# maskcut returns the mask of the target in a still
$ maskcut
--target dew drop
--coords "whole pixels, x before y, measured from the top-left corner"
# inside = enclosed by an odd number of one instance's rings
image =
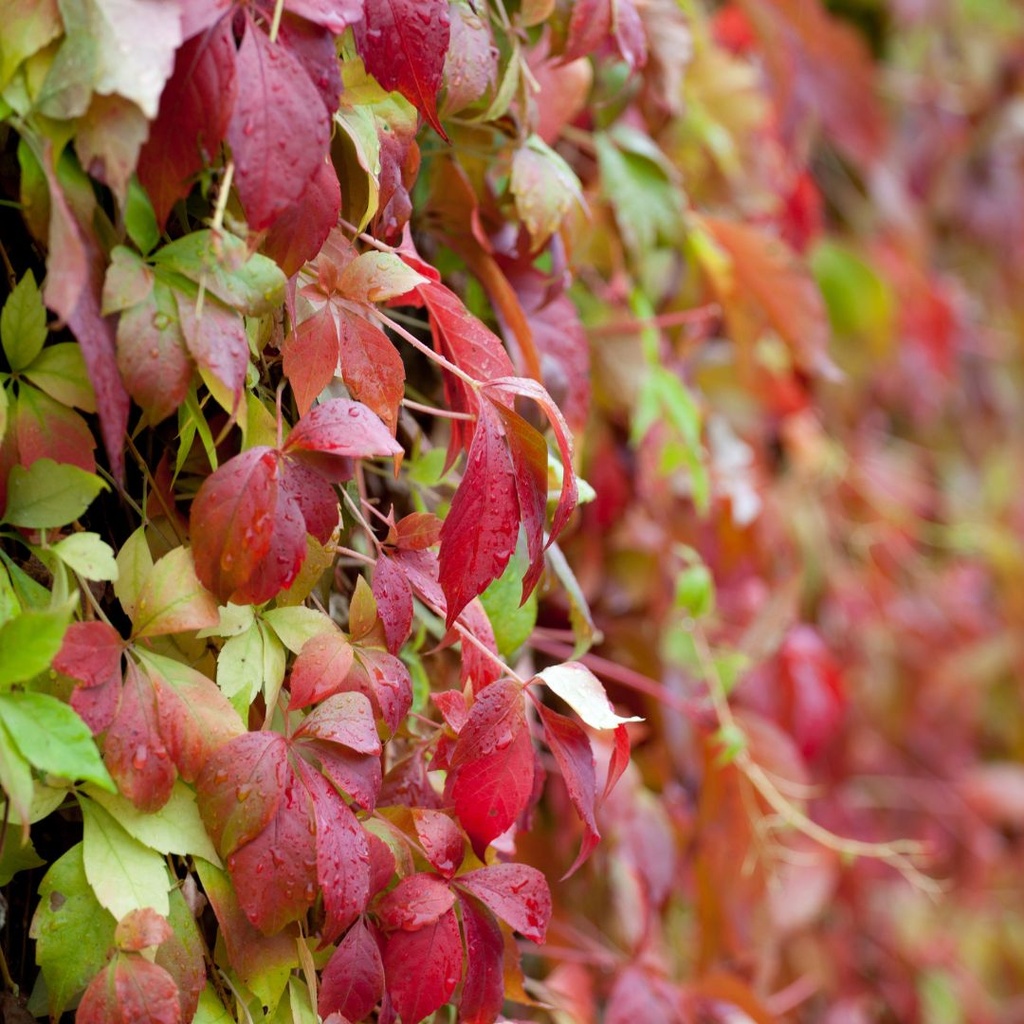
[[[140,744],[136,748],[133,754],[132,760],[132,764],[135,769],[139,771],[144,770],[149,758],[149,751],[146,746]]]
[[[249,784],[241,784],[236,789],[236,799],[241,802],[247,799],[251,792],[253,787]]]
[[[214,773],[213,780],[215,784],[222,784],[229,778],[229,772],[224,769],[219,769]]]
[[[243,134],[248,137],[252,136],[255,130],[255,123],[251,120],[247,120],[243,127]]]

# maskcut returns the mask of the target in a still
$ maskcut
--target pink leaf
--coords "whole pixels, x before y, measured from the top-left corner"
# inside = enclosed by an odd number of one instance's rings
[[[365,458],[403,454],[403,450],[377,416],[362,403],[338,398],[315,406],[307,415],[303,416],[290,434],[282,450],[303,460],[330,479],[334,458]],[[325,460],[316,457],[327,456]]]
[[[115,933],[115,942],[119,949],[130,952],[140,952],[147,948],[159,946],[172,937],[173,932],[167,919],[151,908],[146,907],[131,912],[119,921]]]
[[[352,396],[366,405],[381,418],[394,435],[397,426],[399,406],[404,395],[405,369],[401,357],[394,345],[381,330],[362,318],[342,309],[339,313],[339,348],[342,377]]]
[[[382,749],[374,721],[370,701],[361,693],[348,692],[338,694],[327,699],[307,717],[295,734],[295,738],[310,737],[330,743],[340,744],[358,753],[373,755],[379,755]]]

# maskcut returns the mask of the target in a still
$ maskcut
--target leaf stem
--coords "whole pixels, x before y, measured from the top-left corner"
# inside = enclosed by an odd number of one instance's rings
[[[401,404],[405,407],[415,411],[426,413],[436,417],[471,421],[477,418],[471,414],[456,412],[423,404],[407,398],[403,398]]]
[[[891,866],[916,888],[935,898],[945,890],[939,881],[924,874],[915,863],[926,853],[926,846],[915,841],[869,842],[840,836],[817,823],[785,797],[761,765],[754,760],[746,747],[735,753],[733,761],[763,799],[786,825],[841,857],[876,859]],[[732,730],[739,729],[729,703],[703,629],[698,624],[692,631],[695,648],[721,728]]]
[[[383,326],[388,327],[432,361],[457,377],[470,388],[476,392],[483,384],[474,378],[431,347],[427,345],[391,318],[376,308],[371,308],[370,312]]]

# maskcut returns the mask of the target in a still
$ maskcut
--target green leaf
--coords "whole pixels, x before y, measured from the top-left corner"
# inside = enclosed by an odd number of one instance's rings
[[[141,812],[128,800],[119,794],[89,789],[88,796],[110,814],[130,836],[151,849],[163,854],[197,855],[219,866],[219,858],[200,818],[194,792],[180,780],[175,782],[169,800],[156,812]]]
[[[164,917],[168,916],[170,880],[163,857],[128,834],[110,814],[96,803],[79,794],[79,799],[83,820],[83,861],[86,875],[99,903],[119,919],[134,910],[151,907]]]
[[[0,714],[23,757],[39,771],[70,780],[86,780],[113,792],[115,787],[101,759],[90,729],[71,707],[51,695],[33,692],[13,692],[0,695]]]
[[[510,658],[528,639],[536,623],[538,603],[535,590],[524,604],[520,604],[522,596],[522,581],[527,565],[517,552],[509,562],[502,575],[491,583],[480,597],[491,623],[499,653],[506,659]]]
[[[287,649],[294,654],[298,654],[306,642],[314,636],[333,631],[335,627],[331,619],[321,611],[301,606],[270,609],[262,614],[263,621],[271,628]]]
[[[204,285],[209,292],[230,306],[248,315],[259,316],[270,312],[284,300],[286,281],[284,274],[273,260],[259,254],[249,254],[246,243],[241,239],[224,231],[200,230],[191,232],[165,246],[152,255],[153,262],[176,272],[197,284]]]
[[[34,786],[30,766],[20,753],[9,732],[4,721],[0,719],[0,787],[20,820],[25,821],[30,815]]]
[[[14,0],[5,4],[2,39],[0,47],[0,90],[7,85],[17,68],[27,59],[60,36],[62,29],[57,0]]]
[[[34,610],[48,610],[51,603],[52,597],[50,590],[28,575],[7,556],[0,549],[0,560],[5,564],[13,590],[22,607],[26,607]]]
[[[192,1024],[236,1024],[236,1018],[226,1010],[213,987],[209,982],[200,994],[198,1006]]]
[[[509,188],[514,197],[518,217],[526,227],[537,246],[558,230],[565,216],[574,202],[584,205],[580,183],[575,173],[562,157],[548,146],[540,137],[534,134],[513,155]]]
[[[39,890],[40,900],[30,928],[30,936],[36,940],[36,957],[48,990],[51,1019],[57,1019],[72,1000],[104,966],[113,943],[116,919],[101,906],[87,880],[83,860],[83,844],[79,843],[54,863],[44,877]]]
[[[24,371],[24,376],[57,402],[67,406],[74,406],[87,412],[96,412],[96,400],[86,369],[80,346],[70,341],[46,347]]]
[[[0,690],[8,688],[13,684],[27,681],[47,669],[60,648],[71,614],[71,606],[44,611],[32,609],[23,611],[0,627],[0,651],[4,651],[0,663]]]
[[[136,607],[139,595],[153,570],[154,562],[149,548],[144,526],[140,526],[127,539],[116,556],[118,574],[114,583],[114,592],[126,615],[134,622],[136,616]]]
[[[0,628],[20,612],[21,606],[16,593],[6,566],[0,561]]]
[[[30,270],[22,278],[8,297],[0,314],[0,339],[11,370],[16,373],[26,368],[40,353],[47,337],[46,314],[41,294]]]
[[[0,887],[7,885],[16,873],[45,865],[46,862],[39,857],[30,839],[22,842],[20,836],[11,828],[5,836],[5,841],[0,852]]]
[[[243,632],[228,639],[222,648],[217,659],[216,683],[223,693],[237,709],[247,709],[260,691],[263,681],[263,635],[255,621]]]
[[[17,464],[11,468],[8,485],[8,499],[3,521],[15,526],[36,529],[60,527],[76,520],[88,507],[99,493],[109,488],[99,477],[78,467],[44,458],[36,460],[27,469]]]
[[[219,618],[216,600],[197,579],[192,550],[178,546],[155,563],[138,593],[133,616],[135,637],[155,636],[209,627],[217,623]]]
[[[150,198],[134,176],[128,183],[124,216],[126,229],[131,240],[144,256],[148,254],[160,241],[160,231]]]
[[[675,606],[694,618],[700,618],[713,610],[715,602],[715,594],[714,583],[709,569],[703,564],[686,566],[677,576],[675,591]]]
[[[79,532],[64,538],[52,546],[52,551],[68,566],[87,580],[98,581],[116,581],[118,577],[118,567],[113,549],[94,532]]]
[[[595,133],[594,140],[601,176],[603,193],[613,208],[619,231],[627,247],[637,257],[654,248],[659,239],[671,242],[679,240],[682,224],[682,209],[678,185],[673,181],[663,156],[650,139],[635,131],[618,131],[614,139],[606,133]]]
[[[2,442],[5,436],[8,422],[8,413],[9,401],[6,388],[0,386],[0,442]]]

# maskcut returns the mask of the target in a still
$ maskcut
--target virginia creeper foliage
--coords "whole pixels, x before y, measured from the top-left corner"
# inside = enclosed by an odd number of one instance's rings
[[[1006,1022],[1020,1019],[1024,730],[1019,713],[1022,542],[1020,368],[1024,17],[1012,2],[764,0],[8,0],[0,16],[0,244],[5,284],[0,315],[0,1019],[146,1022],[688,1024],[699,1021]],[[952,932],[926,897],[943,889]]]

